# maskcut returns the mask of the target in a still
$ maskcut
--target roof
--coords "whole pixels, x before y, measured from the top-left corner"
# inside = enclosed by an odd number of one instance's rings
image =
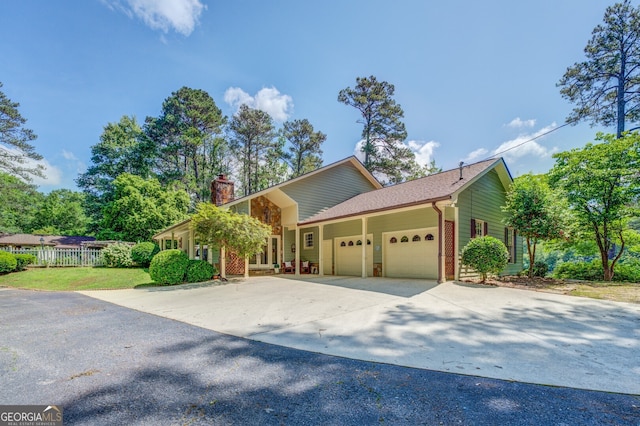
[[[462,166],[462,180],[460,176],[461,169],[457,168],[434,174],[421,178],[361,194],[323,211],[300,223],[300,225],[304,225],[371,213],[429,203],[453,198],[456,193],[499,164],[503,164],[508,175],[508,170],[503,160],[501,158],[487,160],[472,164]]]
[[[327,170],[339,166],[343,164],[350,163],[354,166],[364,175],[366,179],[370,181],[375,188],[383,188],[380,183],[364,166],[355,156],[351,156],[342,160],[335,162],[312,171],[275,185],[268,188],[233,200],[223,205],[226,207],[234,205],[249,199],[255,198],[256,197],[291,184]]]
[[[95,241],[95,237],[79,236],[58,236],[46,235],[24,234],[10,234],[0,236],[0,245],[39,246],[42,244],[46,246],[53,246],[59,248],[75,248],[80,247],[83,242],[90,241]]]

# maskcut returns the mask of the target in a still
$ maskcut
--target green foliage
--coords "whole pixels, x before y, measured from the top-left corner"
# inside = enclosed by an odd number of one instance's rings
[[[227,149],[225,139],[219,137],[226,119],[209,94],[204,90],[182,87],[163,101],[161,115],[157,118],[147,117],[145,121],[145,132],[155,149],[153,158],[160,182],[164,185],[178,182],[180,188],[185,190],[194,201],[205,201],[209,199],[209,184],[216,175],[227,172],[225,157]]]
[[[614,135],[598,134],[596,140],[602,142],[595,144],[588,143],[585,147],[555,154],[556,163],[549,173],[550,184],[563,192],[567,199],[575,222],[581,229],[583,235],[590,235],[597,244],[604,269],[604,280],[610,280],[614,272],[614,267],[623,252],[625,241],[624,231],[628,228],[628,218],[634,214],[631,208],[640,194],[640,181],[637,177],[640,170],[640,135],[634,132],[616,140]],[[611,261],[608,255],[614,250],[613,243],[618,243],[620,248]]]
[[[35,263],[37,259],[35,255],[29,254],[14,254],[15,259],[16,257],[17,264],[15,270],[16,271],[21,271],[25,270],[28,265]]]
[[[548,272],[548,266],[545,262],[541,261],[536,261],[533,268],[533,273],[531,274],[535,277],[545,277]]]
[[[79,192],[74,192],[67,189],[59,189],[52,191],[44,197],[42,203],[35,213],[33,218],[31,233],[38,233],[42,230],[51,235],[64,235],[71,236],[86,235],[89,223],[89,219],[85,214],[83,205],[85,198],[84,194]]]
[[[24,127],[26,120],[20,114],[18,110],[20,104],[12,101],[0,90],[0,145],[11,148],[11,151],[4,148],[0,150],[0,170],[15,176],[18,176],[28,181],[34,176],[44,177],[43,171],[44,167],[41,165],[30,167],[27,159],[37,160],[41,160],[43,157],[35,152],[35,148],[29,143],[37,138],[33,131]],[[3,85],[0,81],[0,89]]]
[[[152,280],[157,283],[167,285],[174,285],[184,282],[185,277],[189,263],[188,256],[182,251],[178,249],[171,249],[162,251],[155,255],[152,260],[149,267],[149,273]]]
[[[315,132],[311,123],[306,119],[283,122],[282,134],[285,139],[290,143],[289,150],[285,157],[293,170],[292,177],[296,177],[314,170],[322,166],[322,151],[321,146],[326,140],[326,135],[319,131]]]
[[[188,195],[183,191],[162,187],[157,179],[144,179],[138,176],[125,173],[117,177],[113,184],[113,191],[110,195],[107,203],[103,208],[103,217],[101,221],[101,230],[98,235],[98,239],[132,241],[149,241],[157,231],[186,218],[189,204]]]
[[[207,244],[211,247],[225,247],[241,257],[250,257],[262,252],[265,241],[272,233],[271,227],[248,215],[223,210],[210,203],[200,203],[197,207],[196,214],[192,217],[191,226],[197,239],[203,244]]]
[[[251,108],[243,104],[228,125],[231,139],[229,145],[239,163],[240,182],[245,196],[265,188],[261,187],[261,179],[264,169],[260,162],[274,161],[274,156],[278,157],[278,143],[274,140],[275,134],[273,120],[269,114],[261,110]],[[284,181],[284,175],[279,179]]]
[[[30,232],[35,215],[43,199],[43,195],[38,191],[36,186],[24,182],[19,178],[0,171],[0,207],[0,233],[25,233]]]
[[[554,277],[562,279],[571,279],[595,281],[603,280],[604,276],[603,271],[602,264],[599,259],[595,259],[590,262],[579,261],[561,262],[557,264],[554,270]]]
[[[157,243],[151,242],[142,242],[133,246],[131,250],[131,257],[134,262],[139,265],[144,267],[148,267],[151,261],[156,254],[160,252],[160,248]]]
[[[339,92],[338,101],[355,108],[360,112],[361,118],[358,122],[363,124],[362,138],[364,142],[360,150],[365,154],[364,166],[380,180],[385,183],[399,183],[406,179],[408,175],[413,175],[419,167],[415,160],[415,154],[402,142],[408,137],[403,121],[404,113],[401,107],[393,98],[395,86],[385,81],[378,81],[374,75],[369,77],[358,77],[354,88],[347,87]]]
[[[637,65],[640,60],[640,11],[632,6],[629,0],[607,7],[604,17],[604,24],[600,24],[593,30],[591,39],[585,48],[586,61],[576,63],[568,69],[558,84],[562,96],[576,105],[572,113],[566,121],[576,123],[583,120],[589,120],[592,124],[613,125],[617,126],[616,136],[620,137],[625,129],[625,120],[636,122],[640,117],[640,98],[636,95],[640,89],[640,69]]]
[[[515,179],[507,193],[505,205],[501,208],[505,214],[504,225],[512,227],[525,239],[529,256],[529,268],[528,273],[529,277],[534,276],[535,257],[537,244],[541,241],[562,238],[565,234],[563,230],[565,220],[563,212],[567,209],[558,201],[560,197],[551,191],[544,177],[527,174]]]
[[[485,237],[474,238],[463,248],[461,261],[463,265],[470,267],[480,273],[483,283],[485,282],[488,274],[498,274],[507,266],[509,255],[507,248],[502,241],[490,236],[483,236]]]
[[[0,274],[8,273],[16,270],[17,265],[17,261],[14,255],[8,252],[0,251]]]
[[[132,246],[121,241],[116,243],[110,244],[101,250],[101,256],[104,263],[107,267],[125,268],[133,265],[132,254]]]
[[[206,281],[211,280],[217,271],[211,264],[204,260],[190,260],[187,268],[186,277],[186,281],[190,283]]]

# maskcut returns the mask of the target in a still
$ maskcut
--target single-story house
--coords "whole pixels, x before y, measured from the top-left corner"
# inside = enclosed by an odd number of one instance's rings
[[[0,236],[0,247],[19,249],[36,249],[44,247],[49,248],[79,249],[95,241],[95,237],[77,236],[63,236],[45,235],[23,234],[5,234]]]
[[[474,274],[460,266],[461,249],[475,236],[491,235],[505,242],[510,254],[509,264],[503,273],[511,274],[522,270],[522,242],[513,230],[502,223],[506,192],[513,180],[503,158],[482,161],[384,188],[354,156],[309,173],[247,196],[233,200],[233,184],[222,175],[212,182],[212,203],[239,213],[248,214],[271,226],[273,231],[262,253],[250,259],[238,259],[231,253],[209,251],[204,255],[190,228],[190,220],[185,220],[162,231],[154,236],[162,248],[181,248],[192,258],[204,257],[219,267],[222,274],[245,274],[272,271],[275,264],[292,266],[291,271],[335,275],[398,277],[433,279],[441,282]]]

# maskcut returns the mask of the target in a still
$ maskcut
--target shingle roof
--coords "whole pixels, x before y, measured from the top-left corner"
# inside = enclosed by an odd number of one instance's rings
[[[4,235],[0,236],[0,245],[39,246],[41,245],[40,237],[44,240],[42,244],[46,246],[54,246],[58,248],[73,248],[80,247],[82,242],[87,241],[94,241],[95,237],[75,236],[46,236],[30,234],[13,234],[11,235]]]
[[[458,168],[438,173],[410,181],[361,194],[319,213],[300,223],[302,225],[387,210],[417,205],[450,198],[454,193],[499,162],[503,159],[491,159],[480,162],[462,166],[462,173],[463,179],[460,179],[460,169]]]

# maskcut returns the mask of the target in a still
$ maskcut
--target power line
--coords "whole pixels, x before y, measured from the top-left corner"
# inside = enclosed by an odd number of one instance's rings
[[[571,122],[565,122],[565,123],[550,130],[540,134],[536,136],[504,150],[494,154],[484,159],[487,160],[493,158],[502,154],[509,151],[519,147],[525,144],[536,140],[537,139],[547,135],[556,131],[573,123]]]

